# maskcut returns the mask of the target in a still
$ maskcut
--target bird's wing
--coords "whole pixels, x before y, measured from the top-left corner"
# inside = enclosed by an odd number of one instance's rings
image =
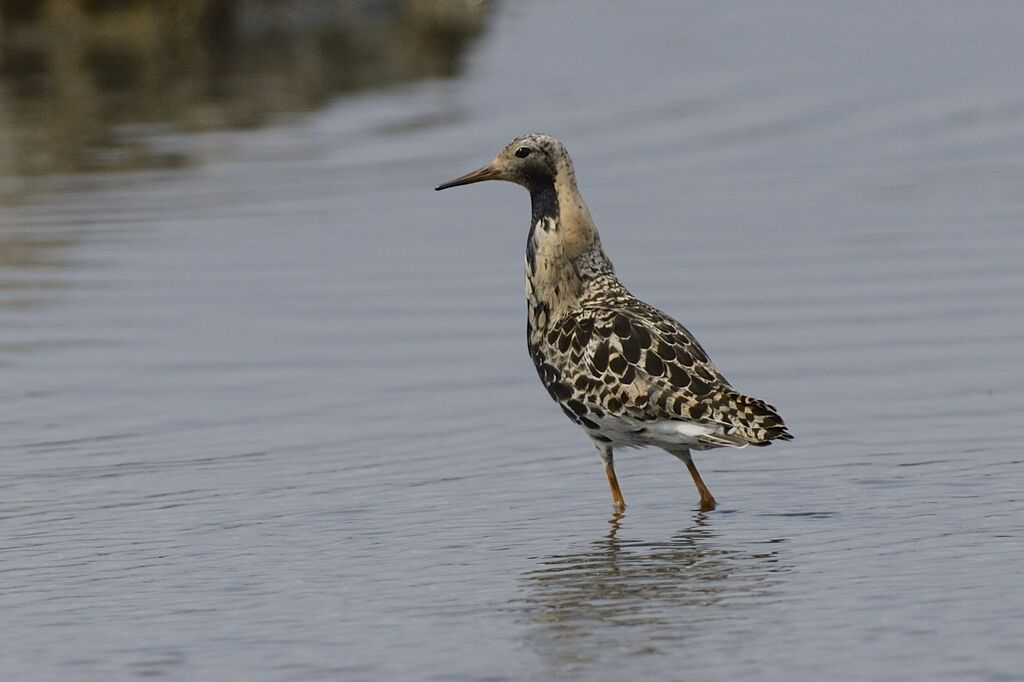
[[[720,430],[703,438],[710,444],[735,446],[767,444],[772,439],[790,437],[782,420],[770,405],[736,392],[714,366],[701,346],[681,324],[654,308],[633,299],[627,306],[618,300],[614,307],[591,306],[567,316],[550,331],[549,340],[555,343],[576,382],[575,388],[587,402],[610,414],[644,422],[666,420],[721,426]]]

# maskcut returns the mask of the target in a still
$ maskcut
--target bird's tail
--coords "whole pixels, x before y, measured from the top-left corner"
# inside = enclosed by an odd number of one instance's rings
[[[759,399],[747,396],[727,388],[715,394],[712,399],[716,419],[727,425],[726,434],[737,438],[752,446],[766,446],[775,440],[792,440],[793,436],[789,432],[782,418],[773,406]]]

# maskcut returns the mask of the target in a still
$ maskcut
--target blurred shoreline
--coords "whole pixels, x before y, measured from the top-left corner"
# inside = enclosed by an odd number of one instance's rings
[[[291,113],[312,110],[342,92],[426,78],[449,77],[457,73],[463,53],[484,27],[489,5],[479,0],[186,0],[170,3],[149,0],[0,0],[0,177],[187,165],[188,159],[147,149],[143,143],[119,135],[113,127],[129,123],[156,123],[187,131],[260,126]]]

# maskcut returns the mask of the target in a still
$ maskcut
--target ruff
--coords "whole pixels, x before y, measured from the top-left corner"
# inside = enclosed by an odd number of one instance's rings
[[[792,440],[782,419],[770,404],[737,392],[717,370],[693,335],[677,321],[631,295],[617,278],[578,189],[572,163],[563,145],[552,136],[534,133],[514,139],[489,165],[438,186],[437,190],[487,180],[506,180],[522,185],[531,193],[532,214],[526,250],[526,289],[528,321],[528,349],[544,387],[569,418],[589,436],[603,460],[614,503],[620,511],[625,505],[615,473],[613,455],[615,448],[654,445],[683,460],[700,494],[700,510],[713,510],[717,503],[701,478],[690,451],[722,447],[768,446],[773,440]]]

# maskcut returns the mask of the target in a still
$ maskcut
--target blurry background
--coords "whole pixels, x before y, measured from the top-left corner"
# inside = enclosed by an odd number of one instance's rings
[[[3,76],[4,132],[0,170],[6,175],[173,166],[188,161],[188,157],[149,148],[144,139],[157,130],[193,131],[253,127],[321,106],[342,92],[419,79],[452,75],[470,39],[482,30],[486,11],[481,2],[410,0],[347,1],[327,0],[184,0],[176,3],[147,0],[5,0],[0,6],[0,67]]]
[[[0,673],[6,679],[582,679],[1014,679],[1023,665],[1021,580],[1024,293],[1024,12],[1017,3],[762,3],[413,0],[0,0],[0,611]],[[596,453],[544,394],[526,357],[521,265],[530,209],[523,190],[498,182],[434,194],[432,186],[483,164],[514,136],[536,129],[560,136],[575,157],[578,179],[620,276],[635,293],[685,322],[736,386],[778,406],[797,440],[765,450],[705,453],[697,458],[721,509],[701,515],[685,469],[660,451],[622,452],[617,465],[630,510],[615,518]]]

